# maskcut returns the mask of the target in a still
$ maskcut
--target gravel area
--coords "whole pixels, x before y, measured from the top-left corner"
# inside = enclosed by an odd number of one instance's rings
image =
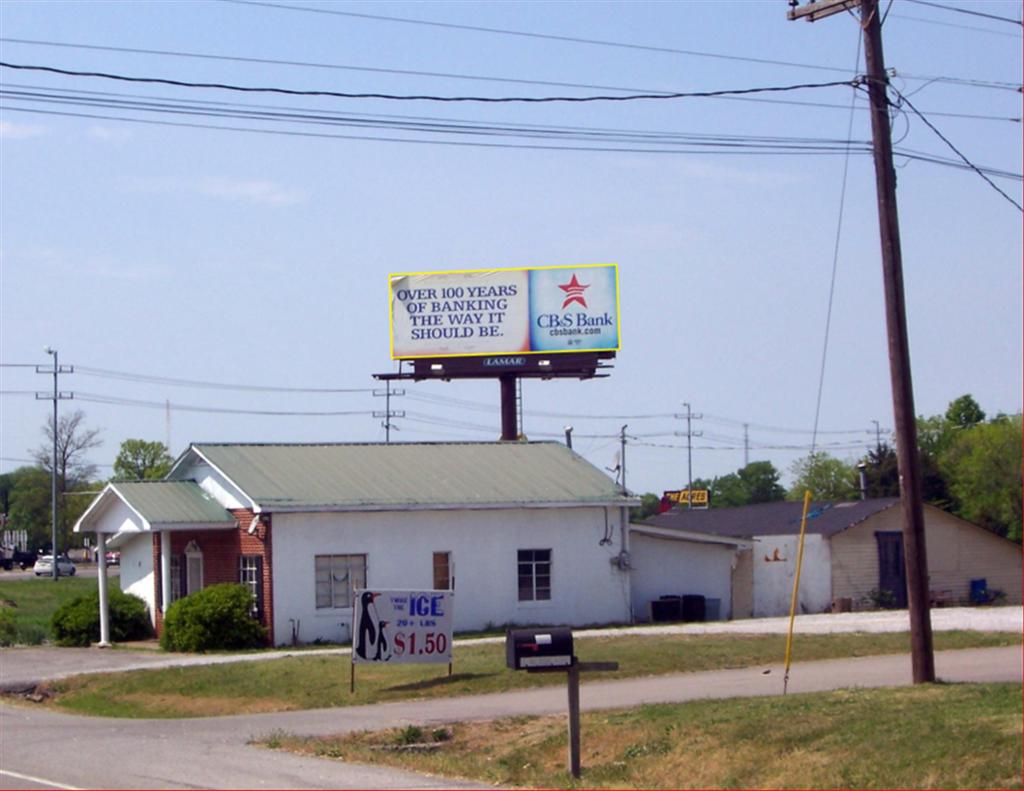
[[[0,691],[19,691],[42,682],[90,672],[118,672],[141,669],[270,660],[290,656],[348,655],[349,647],[295,650],[287,649],[241,654],[185,655],[166,654],[156,650],[134,650],[128,644],[111,649],[88,648],[22,647],[0,649]],[[574,630],[575,640],[619,635],[704,634],[778,634],[787,632],[789,618],[779,617],[703,623],[673,624]],[[794,626],[795,633],[890,632],[909,631],[909,618],[906,610],[796,616]],[[933,631],[961,630],[1020,633],[1024,628],[1024,610],[1022,606],[932,609],[931,614]],[[460,645],[504,643],[504,636],[455,640]]]

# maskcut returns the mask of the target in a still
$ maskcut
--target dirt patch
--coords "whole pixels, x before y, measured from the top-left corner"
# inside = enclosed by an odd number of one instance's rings
[[[194,697],[170,693],[128,693],[121,696],[121,700],[142,710],[156,712],[171,710],[182,713],[178,716],[216,716],[265,713],[295,710],[297,706],[285,700],[273,698],[242,699],[228,696],[212,696]]]

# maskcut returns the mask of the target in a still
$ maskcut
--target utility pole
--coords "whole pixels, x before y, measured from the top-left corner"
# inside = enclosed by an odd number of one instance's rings
[[[703,431],[692,431],[692,420],[697,420],[702,419],[702,414],[692,412],[690,403],[686,402],[682,402],[686,410],[686,414],[675,414],[676,419],[686,419],[687,428],[685,434],[678,432],[674,432],[676,436],[685,435],[687,439],[688,483],[687,509],[691,509],[693,497],[692,492],[693,488],[692,465],[692,438],[695,436],[701,436]]]
[[[392,396],[401,396],[405,395],[405,389],[400,389],[392,390],[390,380],[386,380],[385,385],[385,389],[375,389],[372,393],[374,397],[385,397],[385,411],[374,411],[371,415],[375,418],[383,418],[382,427],[385,427],[385,442],[390,444],[390,434],[392,427],[391,420],[393,417],[404,418],[406,414],[404,410],[392,411],[390,405]],[[396,431],[398,427],[394,427]]]
[[[935,682],[934,652],[929,607],[928,574],[923,511],[921,473],[919,464],[902,269],[901,253],[887,88],[888,80],[884,62],[878,0],[824,0],[798,8],[790,8],[789,19],[805,16],[811,21],[822,16],[843,11],[859,4],[864,41],[866,74],[870,103],[882,260],[888,344],[902,510],[902,528],[910,622],[913,680],[915,684]]]
[[[749,424],[745,423],[743,424],[744,434],[744,467],[749,466]]]
[[[566,447],[571,450],[572,448],[572,439],[573,425],[566,425],[564,428],[565,433]]]
[[[881,452],[880,429],[879,421],[875,420],[870,421],[875,425],[876,441],[876,453],[880,456]]]
[[[625,432],[628,425],[623,425],[620,430],[620,458],[621,480],[622,489],[624,493],[627,492],[626,485],[626,434]]]
[[[52,576],[55,583],[59,578],[58,549],[58,499],[57,486],[58,452],[58,401],[64,399],[72,399],[74,394],[59,391],[58,382],[60,373],[73,373],[73,366],[60,366],[58,360],[58,351],[47,345],[43,350],[53,357],[53,368],[49,369],[42,366],[36,366],[36,373],[53,374],[53,388],[52,395],[37,392],[35,396],[37,400],[52,400],[53,409],[51,479],[52,555],[53,559]]]

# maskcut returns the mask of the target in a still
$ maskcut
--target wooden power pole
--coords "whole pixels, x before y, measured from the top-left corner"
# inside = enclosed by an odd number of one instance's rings
[[[790,10],[789,19],[805,17],[810,21],[860,5],[864,41],[867,85],[869,93],[882,258],[889,359],[895,423],[896,449],[899,473],[902,511],[902,529],[910,623],[913,679],[915,684],[935,682],[934,650],[929,608],[930,602],[922,497],[922,485],[917,438],[907,328],[901,253],[887,88],[888,80],[884,63],[878,0],[824,0]]]

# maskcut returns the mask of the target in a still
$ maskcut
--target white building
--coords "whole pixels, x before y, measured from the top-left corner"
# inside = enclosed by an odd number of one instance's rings
[[[628,507],[637,504],[601,471],[559,443],[494,443],[336,444],[310,445],[252,444],[194,444],[179,458],[165,481],[109,484],[75,526],[122,550],[121,587],[146,599],[158,630],[167,604],[188,593],[219,582],[243,582],[251,587],[260,617],[275,643],[350,640],[353,587],[455,589],[455,630],[469,630],[510,623],[581,625],[629,622],[632,610],[629,565]]]

